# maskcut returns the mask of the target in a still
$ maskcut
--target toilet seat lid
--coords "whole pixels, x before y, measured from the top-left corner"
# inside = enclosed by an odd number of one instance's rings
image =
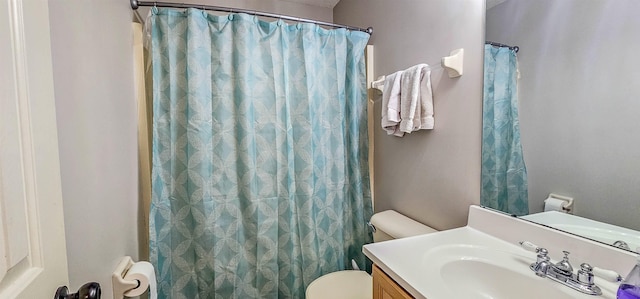
[[[343,271],[337,271],[320,277],[312,282],[308,287],[306,291],[306,299],[325,299],[329,298],[336,299],[371,299],[373,295],[373,290],[372,277],[367,272],[358,270],[347,270]]]

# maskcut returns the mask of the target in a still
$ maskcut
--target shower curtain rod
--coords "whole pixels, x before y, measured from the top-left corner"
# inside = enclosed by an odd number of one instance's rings
[[[308,23],[337,28],[344,28],[350,30],[361,31],[369,34],[370,36],[373,32],[373,27],[363,28],[355,27],[326,22],[307,19],[258,11],[216,6],[191,4],[164,2],[130,0],[131,6],[133,10],[137,10],[138,7],[142,6],[157,7],[180,8],[197,8],[205,10],[226,12],[233,13],[244,13],[263,17],[267,17],[285,20]]]
[[[511,46],[504,44],[488,41],[486,41],[485,44],[487,44],[498,47],[506,47],[512,50],[513,50],[517,53],[519,51],[519,47],[517,46]]]

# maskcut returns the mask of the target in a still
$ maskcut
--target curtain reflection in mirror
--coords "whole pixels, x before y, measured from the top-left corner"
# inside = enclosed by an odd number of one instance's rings
[[[517,60],[516,51],[507,47],[497,47],[485,44],[484,94],[483,105],[482,169],[481,181],[482,185],[481,196],[481,204],[485,206],[516,215],[528,215],[528,196],[527,173],[523,158],[520,136],[518,113],[517,82]]]

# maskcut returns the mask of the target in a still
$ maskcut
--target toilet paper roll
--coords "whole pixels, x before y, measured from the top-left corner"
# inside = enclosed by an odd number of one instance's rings
[[[566,201],[551,197],[545,199],[544,212],[551,211],[557,211],[565,213],[567,212],[564,208],[567,203]]]
[[[124,293],[124,296],[129,297],[134,297],[142,295],[149,288],[150,299],[157,299],[157,290],[155,273],[153,265],[148,262],[142,261],[133,264],[127,272],[123,279],[129,281],[139,281],[138,287],[129,290]]]

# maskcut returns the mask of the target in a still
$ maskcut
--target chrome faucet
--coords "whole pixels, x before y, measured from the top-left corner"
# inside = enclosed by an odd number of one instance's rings
[[[620,240],[613,242],[613,246],[617,247],[622,249],[631,250],[630,246],[624,241]]]
[[[569,287],[580,292],[591,295],[602,295],[601,289],[595,285],[594,280],[593,267],[586,263],[581,264],[580,268],[575,275],[573,272],[573,268],[569,260],[569,251],[563,251],[564,255],[563,260],[553,264],[548,256],[548,250],[544,248],[538,247],[528,242],[520,242],[521,246],[526,249],[537,253],[536,261],[530,265],[530,269],[537,275],[541,277],[545,277]]]
[[[552,265],[551,269],[555,275],[557,279],[566,280],[572,278],[573,274],[573,268],[571,264],[570,263],[568,255],[571,254],[567,251],[563,251],[564,256],[563,260],[553,265]]]

